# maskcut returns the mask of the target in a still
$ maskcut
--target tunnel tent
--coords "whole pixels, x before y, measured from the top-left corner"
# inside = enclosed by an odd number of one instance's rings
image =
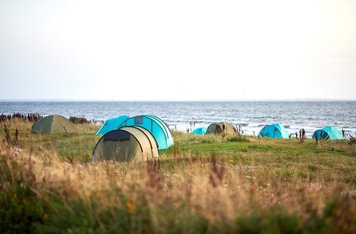
[[[78,131],[77,130],[73,123],[63,116],[59,115],[49,115],[37,121],[33,124],[31,129],[31,133],[49,134],[64,133],[75,133]]]
[[[313,134],[312,137],[313,139],[334,140],[340,140],[344,139],[344,136],[343,136],[341,131],[338,129],[334,127],[330,126],[325,126],[324,128],[316,130]]]
[[[165,133],[168,135],[166,136],[172,135],[171,130],[170,132],[169,126],[168,124],[158,117],[153,115],[145,115],[150,118],[151,118],[160,123],[162,123],[160,124],[164,127]]]
[[[198,135],[205,135],[207,130],[207,128],[203,127],[199,127],[201,128],[197,128],[193,130],[193,134]]]
[[[137,126],[133,126],[131,127],[124,127],[120,128],[121,130],[132,131],[139,131],[141,132],[148,138],[150,145],[153,157],[156,158],[160,157],[159,156],[158,147],[156,140],[151,133],[147,130],[141,127]]]
[[[103,135],[110,131],[118,129],[122,122],[123,122],[130,117],[125,115],[124,115],[113,118],[105,120],[105,121],[101,128],[97,131],[96,135]]]
[[[166,124],[161,120],[158,117],[150,115],[140,115],[138,116],[132,117],[122,122],[119,128],[127,126],[138,126],[143,128],[147,130],[152,134],[156,141],[158,146],[158,149],[161,150],[167,149],[174,144],[172,134],[167,124]]]
[[[283,126],[278,123],[273,123],[275,124],[267,125],[261,129],[258,135],[258,137],[278,138],[289,138],[289,133]]]
[[[227,122],[220,122],[218,123],[214,123],[209,125],[206,131],[206,134],[217,134],[232,135],[234,136],[238,134],[236,127],[231,123]]]
[[[146,115],[157,120],[166,126],[169,131],[169,125],[164,121],[160,118],[156,116],[152,115]]]
[[[156,116],[152,115],[146,115],[153,119],[155,119],[155,120],[160,122],[164,127],[165,132],[169,138],[170,135],[173,142],[173,135],[170,129],[168,124],[160,118]]]
[[[143,131],[138,128],[132,127],[125,127],[124,129],[120,129],[111,131],[103,135],[97,143],[94,149],[93,154],[93,161],[97,161],[110,160],[120,162],[126,162],[130,163],[141,162],[158,158],[158,149],[151,149],[157,145],[149,140],[151,139],[147,133],[148,132]]]

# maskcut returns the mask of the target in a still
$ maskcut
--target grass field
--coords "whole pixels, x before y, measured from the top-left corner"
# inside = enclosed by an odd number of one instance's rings
[[[245,136],[226,138],[211,135],[203,136],[174,132],[175,145],[168,150],[160,152],[161,157],[159,161],[137,164],[120,164],[112,162],[91,163],[91,154],[98,139],[95,133],[98,127],[93,125],[79,125],[82,133],[67,135],[48,135],[30,134],[31,123],[17,121],[6,123],[10,131],[10,136],[14,138],[16,127],[19,131],[18,140],[11,139],[6,144],[4,128],[1,126],[0,167],[0,233],[356,233],[356,144],[350,144],[346,141],[324,142],[317,144],[310,139],[300,143],[297,139],[284,140],[262,139]]]

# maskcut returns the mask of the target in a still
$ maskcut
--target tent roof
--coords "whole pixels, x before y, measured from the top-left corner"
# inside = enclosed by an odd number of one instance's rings
[[[144,161],[149,159],[158,158],[158,151],[155,142],[151,142],[153,137],[148,134],[150,133],[139,128],[133,127],[124,127],[124,128],[111,131],[103,135],[97,143],[93,151],[93,161],[102,160],[113,160],[125,162],[129,162]]]
[[[261,129],[258,135],[259,136],[264,136],[272,138],[289,138],[289,133],[282,125],[278,123],[273,123],[275,124],[267,125]],[[277,129],[277,133],[276,131]]]
[[[341,131],[335,127],[331,126],[325,126],[324,128],[316,130],[313,134],[312,138],[315,139],[328,139],[335,140],[340,139],[338,140],[344,139],[344,136],[343,136]]]
[[[123,127],[119,129],[130,132],[132,134],[141,135],[143,134],[147,138],[152,152],[152,156],[155,158],[159,158],[158,147],[156,140],[151,133],[147,130],[141,127],[135,126],[131,126],[133,127]]]
[[[193,133],[197,135],[205,135],[207,130],[207,128],[205,127],[199,127],[201,128],[197,128],[193,130]]]
[[[128,116],[124,115],[113,118],[105,120],[105,121],[101,128],[97,131],[96,135],[103,135],[110,131],[114,130],[119,128],[120,124],[124,121],[129,118]]]
[[[213,123],[209,125],[207,129],[206,134],[212,133],[217,134],[230,134],[234,135],[237,134],[237,130],[235,126],[231,123],[227,122],[219,122],[217,123]],[[217,130],[218,128],[220,132],[215,131]],[[225,129],[223,128],[224,126],[225,128]]]
[[[68,120],[68,119],[61,115],[49,115],[37,121],[33,124],[31,129],[31,133],[42,133],[46,134],[61,133],[73,133],[77,132],[77,131],[73,123]]]
[[[120,124],[119,128],[127,126],[138,126],[143,128],[149,131],[154,137],[155,138],[158,145],[158,149],[161,150],[169,148],[170,146],[174,144],[172,134],[168,126],[164,121],[157,117],[152,115],[140,115],[138,116],[132,117],[128,119],[127,119]]]

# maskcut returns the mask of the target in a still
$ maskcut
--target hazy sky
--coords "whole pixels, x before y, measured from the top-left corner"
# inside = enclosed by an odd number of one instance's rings
[[[169,1],[139,0],[119,1],[59,1],[0,0],[0,99],[127,100],[221,100],[319,98],[356,99],[356,0],[283,0],[203,1],[189,0]]]

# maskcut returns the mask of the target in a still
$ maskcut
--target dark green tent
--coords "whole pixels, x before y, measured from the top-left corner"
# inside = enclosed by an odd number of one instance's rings
[[[220,122],[218,123],[214,123],[209,125],[207,129],[206,134],[210,134],[225,135],[229,135],[236,136],[238,133],[236,127],[232,124],[228,122]]]
[[[52,134],[55,133],[76,133],[77,131],[73,123],[71,122],[66,118],[60,115],[51,115],[46,117],[35,122],[32,127],[31,132],[32,133]]]
[[[111,131],[102,136],[96,145],[93,152],[93,161],[109,160],[121,162],[140,162],[149,160],[158,159],[159,156],[157,146],[155,139],[150,132],[143,128],[134,126],[135,127],[124,127],[120,129]]]

